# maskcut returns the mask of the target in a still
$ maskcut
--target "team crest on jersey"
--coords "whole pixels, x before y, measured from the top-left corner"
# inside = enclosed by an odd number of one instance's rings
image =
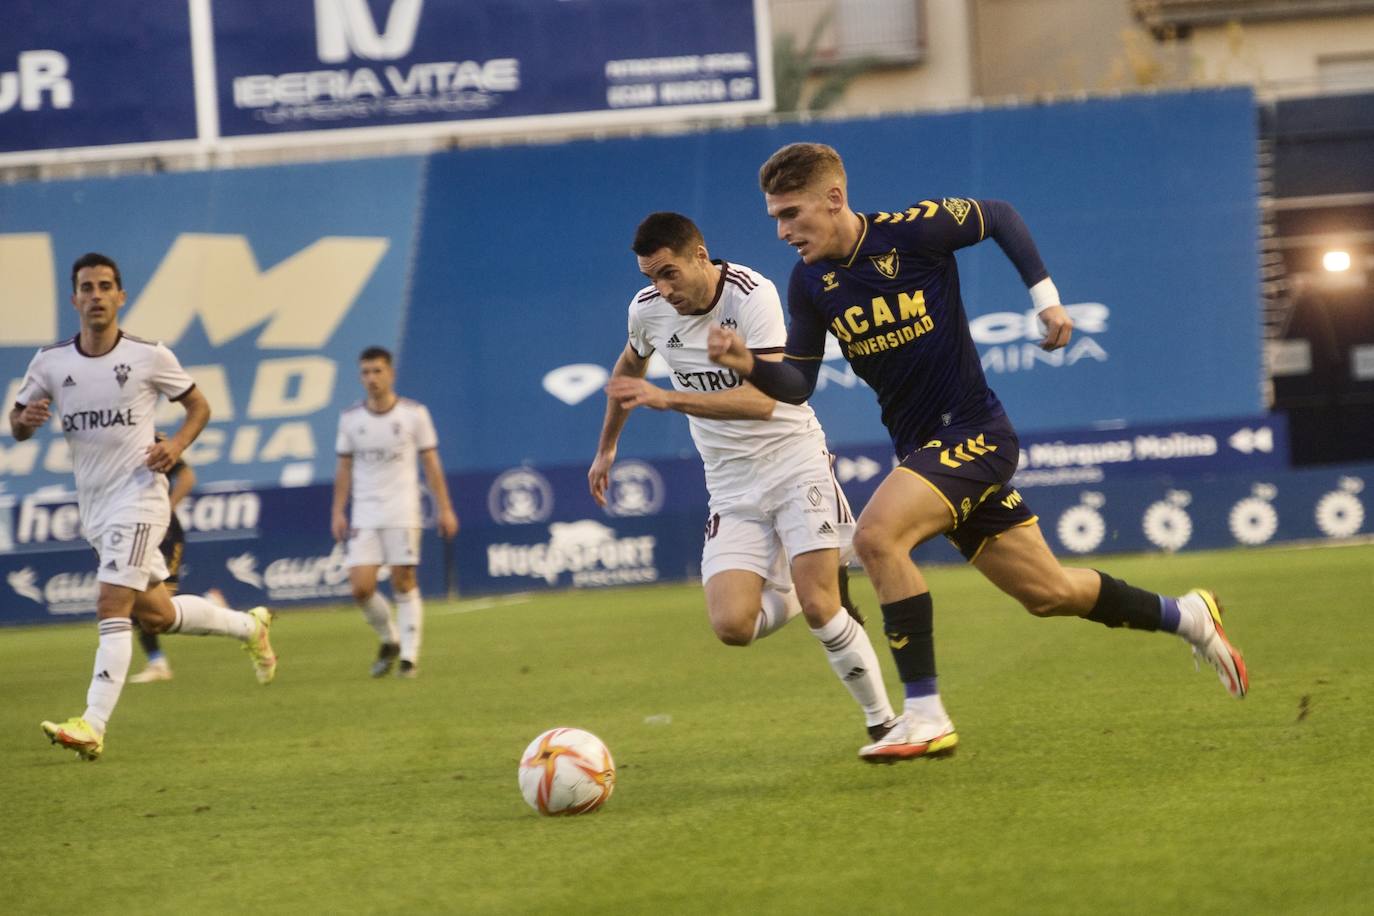
[[[899,259],[895,247],[886,254],[875,256],[870,256],[870,260],[881,274],[889,279],[895,279],[899,269]]]
[[[971,202],[967,199],[955,198],[945,198],[941,200],[943,206],[953,217],[958,225],[962,226],[972,208]]]
[[[729,317],[720,322],[720,326],[725,329],[737,329],[737,321],[733,317]]]
[[[836,281],[836,272],[831,271],[822,275],[822,279],[824,283],[823,291],[832,291],[838,288],[838,284]]]
[[[114,372],[118,383],[121,388],[125,385],[131,372],[131,366],[122,363],[114,366]]]

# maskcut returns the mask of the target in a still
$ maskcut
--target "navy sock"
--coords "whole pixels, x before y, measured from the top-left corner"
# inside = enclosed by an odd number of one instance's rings
[[[935,687],[936,673],[933,640],[933,603],[929,592],[881,605],[884,621],[884,629],[901,680],[907,687],[907,696],[921,696],[936,693]]]
[[[1161,618],[1160,629],[1172,633],[1178,633],[1180,622],[1180,613],[1176,599],[1161,595],[1159,599],[1161,606]]]
[[[1100,592],[1096,604],[1085,618],[1110,627],[1124,627],[1151,631],[1163,628],[1163,605],[1161,596],[1130,585],[1125,582],[1098,571],[1101,581]],[[1175,604],[1173,623],[1177,629],[1177,608]]]

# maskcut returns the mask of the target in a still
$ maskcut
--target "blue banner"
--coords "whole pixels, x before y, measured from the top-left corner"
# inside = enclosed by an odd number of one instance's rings
[[[76,0],[8,0],[3,9],[4,28],[0,29],[0,153],[186,140],[197,137],[188,5],[184,0]]]
[[[259,485],[303,485],[332,478],[338,414],[363,395],[356,368],[359,351],[374,344],[397,350],[423,165],[420,158],[24,185],[0,189],[0,259],[7,288],[0,309],[6,332],[0,351],[8,404],[12,404],[26,366],[38,347],[76,334],[79,318],[70,304],[70,263],[87,250],[103,251],[119,262],[128,298],[120,327],[170,345],[210,403],[213,420],[186,456],[203,481],[245,481]],[[24,443],[0,438],[0,491],[21,493],[47,486],[71,486],[70,461],[64,437],[50,428]],[[164,403],[157,417],[163,427],[181,423],[182,409]]]
[[[764,111],[772,109],[764,0],[675,0],[671,3],[628,0],[290,0],[272,4],[219,4],[215,10],[215,51],[221,136],[230,137],[270,133],[436,123],[500,121],[504,130],[520,119],[587,119],[603,123],[626,111],[638,120],[657,109],[676,119],[694,113]]]

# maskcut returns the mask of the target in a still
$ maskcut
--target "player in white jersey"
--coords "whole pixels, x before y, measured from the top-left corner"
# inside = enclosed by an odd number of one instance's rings
[[[345,542],[352,593],[382,643],[371,671],[373,678],[387,675],[399,657],[398,676],[413,677],[417,674],[423,624],[423,603],[415,576],[420,557],[421,514],[417,457],[422,464],[435,507],[438,530],[446,540],[458,533],[459,521],[453,510],[437,448],[437,436],[427,407],[415,401],[398,396],[394,390],[395,372],[390,352],[380,347],[368,347],[360,356],[360,376],[367,398],[341,413],[336,444],[338,456],[330,530],[337,541]],[[389,566],[397,612],[377,589],[378,572],[382,565]],[[345,511],[352,496],[352,525]]]
[[[632,247],[640,269],[652,282],[629,302],[629,341],[613,370],[597,454],[588,474],[591,494],[603,506],[621,431],[633,407],[674,410],[687,414],[693,439],[703,459],[710,498],[702,563],[707,611],[715,635],[727,645],[743,646],[772,633],[800,612],[821,644],[832,668],[863,711],[870,736],[877,740],[897,722],[887,696],[876,654],[857,614],[844,613],[840,586],[841,552],[848,550],[854,524],[846,499],[834,478],[822,430],[809,406],[777,403],[732,372],[711,363],[706,350],[709,329],[719,326],[734,328],[761,359],[779,359],[787,336],[780,301],[773,283],[748,267],[711,260],[700,230],[684,215],[663,212],[651,214],[640,224]],[[673,371],[671,391],[644,379],[653,353],[659,352]]]
[[[271,615],[265,607],[242,613],[216,606],[197,595],[170,596],[163,584],[169,573],[158,547],[170,522],[167,474],[209,421],[210,407],[170,350],[163,345],[124,334],[118,327],[118,311],[127,299],[116,263],[104,255],[90,252],[72,265],[73,303],[80,317],[79,335],[40,350],[31,362],[9,418],[15,439],[24,441],[57,416],[72,453],[82,531],[97,553],[99,592],[97,603],[99,639],[85,713],[64,722],[42,722],[42,728],[52,742],[74,750],[84,759],[95,760],[103,753],[106,728],[127,677],[132,651],[132,616],[149,631],[233,636],[249,649],[259,683],[271,682],[277,661],[268,639]],[[161,395],[181,404],[187,413],[181,428],[163,441],[155,441],[154,410]]]

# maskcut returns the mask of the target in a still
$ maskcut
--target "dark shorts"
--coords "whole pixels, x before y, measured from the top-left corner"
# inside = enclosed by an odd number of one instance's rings
[[[179,584],[179,574],[183,556],[184,546],[184,533],[182,527],[178,524],[174,524],[168,527],[167,533],[158,547],[163,556],[168,570],[168,575],[164,582],[173,586]]]
[[[1018,467],[1019,441],[1009,419],[1000,417],[978,426],[946,429],[935,439],[906,456],[899,466],[919,477],[939,495],[951,513],[952,525],[944,534],[968,561],[972,562],[988,542],[1010,529],[1034,523],[1038,519],[1027,507],[1018,491],[1008,483]]]

